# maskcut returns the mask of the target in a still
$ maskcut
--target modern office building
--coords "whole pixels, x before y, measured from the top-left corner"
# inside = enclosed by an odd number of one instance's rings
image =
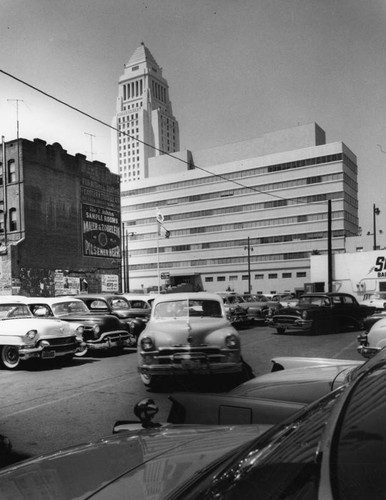
[[[135,51],[124,68],[124,73],[119,79],[119,83],[116,115],[113,121],[113,127],[119,131],[113,134],[113,143],[116,153],[117,167],[123,184],[149,177],[148,164],[149,159],[162,154],[178,151],[180,147],[178,122],[173,115],[171,102],[169,98],[169,89],[167,81],[162,74],[162,70],[157,63],[146,46],[142,43]]]
[[[122,220],[125,226],[126,291],[158,289],[189,283],[196,289],[211,291],[224,291],[278,293],[303,289],[305,284],[310,282],[310,255],[328,253],[328,206],[331,199],[331,218],[332,249],[334,253],[345,252],[345,237],[358,235],[358,197],[356,156],[341,142],[326,143],[325,133],[315,122],[280,131],[268,133],[259,138],[199,151],[181,151],[148,158],[146,175],[128,185],[122,185],[121,202]]]
[[[78,293],[82,291],[98,292],[105,291],[119,291],[121,286],[121,230],[120,207],[120,183],[119,176],[110,172],[104,164],[96,161],[89,162],[83,154],[69,155],[58,142],[48,146],[41,138],[30,141],[21,138],[3,143],[0,149],[0,295],[16,294],[38,296],[51,296]]]

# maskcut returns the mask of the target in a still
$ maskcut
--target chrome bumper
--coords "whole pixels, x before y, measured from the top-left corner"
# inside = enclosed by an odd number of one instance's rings
[[[109,349],[119,347],[136,347],[136,339],[134,335],[123,330],[121,331],[113,331],[104,333],[99,339],[93,340],[87,340],[86,342],[88,349],[93,350]]]

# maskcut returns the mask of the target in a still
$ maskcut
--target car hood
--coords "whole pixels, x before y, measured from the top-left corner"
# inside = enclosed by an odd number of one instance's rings
[[[241,396],[274,400],[298,402],[307,404],[321,397],[331,391],[342,385],[346,382],[346,376],[356,367],[349,364],[346,366],[342,365],[332,366],[304,367],[278,371],[256,377],[242,384],[231,391],[232,396]]]
[[[74,335],[69,324],[58,319],[44,318],[38,318],[33,317],[29,318],[5,319],[0,321],[0,335],[14,335],[23,336],[29,330],[37,330],[41,338],[42,334],[46,338]]]
[[[144,331],[142,332],[141,337],[150,335],[154,337],[158,345],[167,345],[186,344],[188,336],[192,338],[191,345],[199,345],[204,343],[209,335],[213,341],[220,340],[220,338],[222,343],[225,335],[231,334],[238,335],[234,328],[230,325],[228,319],[214,318],[178,318],[165,321],[159,321],[152,323],[148,323]]]
[[[72,499],[147,499],[156,500],[165,497],[211,463],[242,445],[251,441],[267,430],[271,426],[175,426],[136,432],[124,432],[108,437],[97,442],[67,449],[51,455],[35,458],[0,471],[0,492],[18,492],[13,498],[24,499],[35,499],[56,498],[63,500]]]

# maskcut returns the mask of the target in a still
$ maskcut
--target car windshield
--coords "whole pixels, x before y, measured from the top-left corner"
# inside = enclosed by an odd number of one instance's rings
[[[315,498],[320,474],[320,465],[317,459],[320,441],[323,435],[328,417],[344,389],[340,388],[309,407],[306,411],[289,423],[274,427],[256,439],[252,444],[244,445],[240,448],[238,453],[233,452],[224,462],[224,458],[199,478],[194,486],[176,498],[187,500],[198,498],[224,498],[228,499],[251,498],[257,498],[256,491],[260,500],[269,500],[281,498]]]
[[[158,303],[155,307],[154,312],[154,317],[158,319],[163,319],[183,317],[185,318],[190,317],[222,317],[222,312],[220,303],[215,300],[199,300],[196,299],[192,300],[177,300]]]
[[[129,303],[123,298],[115,298],[111,300],[111,306],[112,310],[118,310],[125,309],[129,309],[130,307]]]
[[[52,304],[52,309],[55,316],[61,316],[76,313],[89,313],[87,306],[81,301],[66,301],[62,302]]]
[[[329,305],[331,304],[329,297],[325,296],[303,296],[299,298],[298,304],[299,306],[303,305],[307,305],[320,306],[318,307]]]
[[[235,295],[231,295],[227,297],[226,300],[229,304],[237,304],[245,302],[245,300],[240,296]]]
[[[27,305],[14,303],[10,303],[8,304],[0,304],[0,320],[17,318],[34,317],[30,311]]]

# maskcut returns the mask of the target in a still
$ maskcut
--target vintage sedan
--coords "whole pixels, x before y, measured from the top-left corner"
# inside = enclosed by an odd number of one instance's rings
[[[280,303],[271,300],[265,296],[261,294],[242,294],[241,296],[244,301],[246,305],[248,317],[252,322],[265,323],[268,316],[281,307]]]
[[[84,356],[87,352],[92,353],[93,351],[122,349],[126,347],[134,347],[136,344],[136,340],[132,334],[123,329],[121,323],[115,316],[108,314],[95,314],[90,311],[83,301],[72,296],[66,297],[29,297],[24,299],[33,315],[37,317],[56,318],[67,322],[71,325],[83,324],[83,339],[86,345],[84,350],[75,354],[78,356]]]
[[[318,358],[281,357],[272,359],[272,372],[251,379],[224,393],[192,393],[186,392],[174,393],[168,397],[172,403],[167,421],[176,424],[247,424],[256,423],[273,424],[281,421],[308,404],[323,396],[329,392],[347,383],[354,377],[359,375],[364,368],[364,360],[351,360]]]
[[[363,295],[363,299],[360,303],[364,305],[367,305],[371,307],[375,307],[377,312],[380,311],[385,311],[386,309],[386,292],[378,292],[374,293],[370,293]]]
[[[76,296],[76,297],[82,300],[87,306],[90,311],[95,314],[103,315],[107,314],[112,315],[119,319],[121,327],[137,339],[139,334],[139,330],[143,329],[144,320],[138,320],[132,313],[130,305],[126,297],[121,294],[83,294]],[[135,341],[134,346],[137,345]]]
[[[129,305],[129,309],[128,314],[132,318],[133,332],[137,339],[139,334],[143,331],[147,323],[150,318],[152,303],[155,299],[155,295],[140,294],[126,293],[120,294],[125,297]]]
[[[154,301],[150,319],[145,329],[139,336],[137,352],[138,362],[138,368],[143,384],[148,387],[155,386],[163,379],[177,375],[188,375],[192,374],[211,375],[242,374],[243,368],[239,335],[227,318],[222,300],[218,295],[204,292],[196,293],[177,293],[158,296]]]
[[[218,292],[218,294],[223,300],[224,305],[227,317],[232,325],[236,328],[242,328],[250,325],[250,319],[248,315],[248,305],[241,296],[235,293],[222,292]]]
[[[349,329],[360,330],[363,326],[364,318],[374,312],[375,308],[359,304],[354,296],[346,293],[330,292],[332,293],[311,293],[301,296],[296,306],[281,309],[268,318],[267,325],[277,330],[277,334],[283,334],[287,331],[302,331],[313,334],[319,334],[334,333]]]
[[[386,459],[386,428],[384,424],[386,412],[386,356],[373,358],[361,375],[274,426],[258,424],[248,425],[183,426],[161,425],[150,420],[155,411],[151,404],[150,415],[143,414],[141,423],[115,426],[116,434],[96,441],[21,462],[0,471],[0,497],[9,498],[112,499],[158,500],[167,498],[177,500],[216,499],[303,500],[382,499],[386,490],[386,477],[384,470]]]
[[[66,360],[72,359],[76,352],[84,348],[83,343],[79,339],[83,332],[83,327],[79,324],[77,334],[72,330],[69,324],[58,319],[39,319],[34,317],[25,303],[16,297],[14,298],[0,298],[0,367],[12,370],[18,368],[22,361],[34,358],[43,360],[56,358]]]

